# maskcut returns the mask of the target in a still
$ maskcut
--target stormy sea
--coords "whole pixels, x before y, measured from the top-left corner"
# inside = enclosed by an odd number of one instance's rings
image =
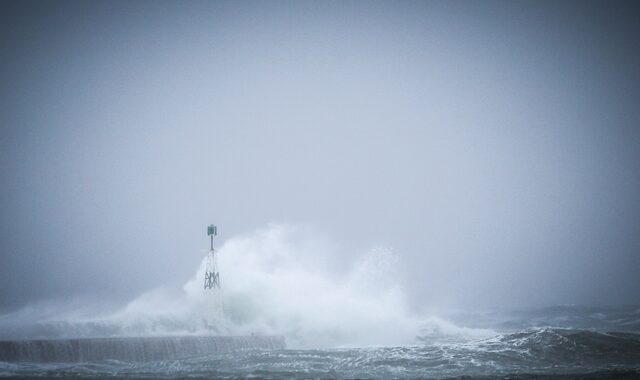
[[[394,272],[399,257],[389,248],[377,247],[363,255],[338,277],[316,261],[316,252],[302,249],[292,237],[296,232],[285,226],[272,226],[251,235],[229,239],[219,251],[222,287],[218,295],[202,289],[205,261],[182,289],[155,289],[118,308],[84,300],[35,304],[0,316],[0,378],[170,378],[226,378],[355,379],[419,378],[600,379],[605,378],[625,379],[640,378],[640,306],[590,306],[568,305],[507,310],[433,309],[410,307]]]
[[[504,314],[486,313],[480,315],[458,312],[451,316],[461,321],[470,318],[481,322],[481,332],[496,331],[495,335],[484,337],[474,337],[478,332],[452,331],[452,325],[447,323],[424,333],[415,344],[383,347],[352,347],[313,349],[258,349],[246,348],[226,353],[202,355],[173,360],[140,361],[118,360],[104,360],[75,363],[0,362],[0,376],[7,378],[150,378],[286,378],[297,379],[320,378],[430,378],[439,379],[469,377],[473,378],[550,379],[632,379],[640,377],[640,307],[618,308],[559,306]]]

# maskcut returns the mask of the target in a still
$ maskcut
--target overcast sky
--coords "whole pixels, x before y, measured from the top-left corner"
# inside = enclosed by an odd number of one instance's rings
[[[461,307],[517,307],[557,304],[640,304],[640,14],[632,2],[480,1],[412,2],[15,2],[0,3],[0,309],[13,309],[38,300],[84,296],[123,301],[156,286],[179,286],[193,275],[207,248],[206,224],[218,223],[221,241],[276,222],[306,227],[337,248],[330,253],[345,262],[378,244],[393,249],[400,259],[402,280],[416,308],[438,302]]]

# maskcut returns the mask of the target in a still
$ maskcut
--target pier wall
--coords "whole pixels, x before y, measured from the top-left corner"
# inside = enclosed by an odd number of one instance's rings
[[[11,362],[84,362],[110,359],[115,360],[144,362],[149,361],[166,360],[228,352],[246,349],[285,349],[285,339],[281,336],[183,336],[181,337],[137,337],[115,338],[73,339],[0,341],[0,361]]]

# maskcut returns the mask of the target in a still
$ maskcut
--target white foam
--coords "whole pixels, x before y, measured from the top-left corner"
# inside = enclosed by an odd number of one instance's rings
[[[226,319],[222,321],[212,319],[210,292],[203,289],[205,263],[204,259],[193,277],[178,292],[161,288],[141,295],[119,310],[96,317],[70,317],[68,313],[57,318],[47,314],[46,323],[57,328],[57,335],[66,334],[74,336],[123,335],[145,336],[154,335],[175,335],[212,333],[223,334],[283,334],[291,347],[388,346],[414,344],[418,336],[448,335],[462,337],[477,337],[489,334],[485,331],[458,327],[440,317],[421,318],[410,312],[403,290],[397,281],[396,270],[398,258],[391,248],[375,247],[351,262],[344,262],[344,268],[338,273],[323,262],[323,257],[336,257],[329,244],[316,244],[318,239],[307,236],[291,226],[274,224],[247,235],[230,238],[218,251]]]

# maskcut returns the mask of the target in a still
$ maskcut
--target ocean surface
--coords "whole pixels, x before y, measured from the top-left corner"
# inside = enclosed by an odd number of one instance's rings
[[[359,378],[383,379],[392,378],[431,378],[436,379],[459,378],[560,379],[640,379],[640,307],[613,308],[569,306],[557,306],[526,311],[473,313],[457,311],[446,315],[447,322],[471,331],[482,331],[484,335],[459,333],[432,325],[423,331],[414,344],[398,346],[371,347],[306,348],[270,350],[247,349],[229,353],[190,357],[183,359],[143,362],[106,360],[82,363],[15,363],[0,362],[0,378],[111,378],[115,379],[250,378],[286,378],[290,379]]]

